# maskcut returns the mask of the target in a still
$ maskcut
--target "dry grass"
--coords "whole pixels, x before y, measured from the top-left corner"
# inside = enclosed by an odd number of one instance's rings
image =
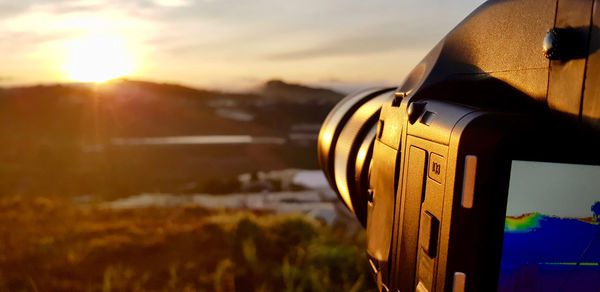
[[[292,216],[279,217],[270,215],[239,212],[213,211],[200,208],[150,208],[126,210],[110,210],[93,207],[82,207],[60,199],[10,197],[0,200],[0,291],[227,291],[233,289],[237,291],[314,291],[367,289],[370,280],[365,280],[366,265],[363,257],[361,236],[345,234],[343,228],[323,226],[304,217]]]

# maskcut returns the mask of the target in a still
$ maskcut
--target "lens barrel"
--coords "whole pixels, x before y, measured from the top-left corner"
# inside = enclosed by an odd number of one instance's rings
[[[319,134],[318,147],[319,163],[330,184],[351,212],[355,214],[363,226],[366,226],[366,213],[369,194],[369,172],[379,117],[381,107],[384,103],[392,101],[396,88],[385,88],[381,89],[373,89],[357,92],[346,97],[333,108],[325,120]]]

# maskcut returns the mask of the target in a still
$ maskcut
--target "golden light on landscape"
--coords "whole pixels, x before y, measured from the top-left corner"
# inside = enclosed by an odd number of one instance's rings
[[[103,82],[112,79],[132,74],[135,66],[132,55],[125,39],[119,36],[113,35],[92,35],[76,39],[65,42],[66,60],[63,68],[69,79],[73,81],[86,82]]]

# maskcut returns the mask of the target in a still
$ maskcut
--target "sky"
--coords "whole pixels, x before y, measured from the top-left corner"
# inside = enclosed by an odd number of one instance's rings
[[[507,208],[507,216],[519,216],[524,214],[537,212],[544,215],[552,215],[562,217],[583,218],[592,217],[591,207],[595,202],[600,201],[600,179],[600,166],[526,161],[512,161]]]
[[[43,83],[104,81],[116,77],[127,76],[132,79],[177,83],[190,86],[235,91],[250,88],[270,79],[281,79],[291,82],[344,89],[353,89],[374,85],[397,85],[440,39],[483,1],[479,0],[249,0],[53,0],[0,0],[0,65],[0,86],[8,86]]]

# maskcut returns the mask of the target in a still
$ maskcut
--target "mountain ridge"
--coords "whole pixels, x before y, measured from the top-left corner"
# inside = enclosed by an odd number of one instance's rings
[[[96,193],[112,196],[134,195],[142,192],[155,191],[173,192],[188,184],[209,185],[211,180],[219,180],[250,172],[290,168],[317,169],[316,138],[320,124],[342,95],[331,91],[276,82],[277,93],[271,91],[269,97],[258,93],[230,93],[197,89],[173,84],[162,84],[144,81],[118,80],[104,84],[70,85],[44,85],[0,89],[0,161],[0,189],[2,193],[76,195]],[[273,137],[282,144],[161,145],[131,146],[112,143],[120,139],[152,137],[205,136],[243,135],[254,137]]]
[[[217,95],[230,96],[248,96],[281,99],[287,101],[294,102],[316,101],[321,98],[329,102],[336,102],[342,99],[345,95],[338,92],[327,88],[307,86],[302,84],[286,82],[280,79],[273,79],[265,81],[257,90],[250,90],[246,92],[230,92],[214,89],[206,89],[174,83],[164,82],[156,82],[143,80],[124,78],[119,78],[100,83],[63,83],[41,84],[12,86],[0,87],[0,91],[41,90],[55,88],[69,88],[75,90],[85,90],[118,91],[122,90],[135,91],[154,92],[154,94],[169,94],[177,96],[190,96],[205,97]]]

